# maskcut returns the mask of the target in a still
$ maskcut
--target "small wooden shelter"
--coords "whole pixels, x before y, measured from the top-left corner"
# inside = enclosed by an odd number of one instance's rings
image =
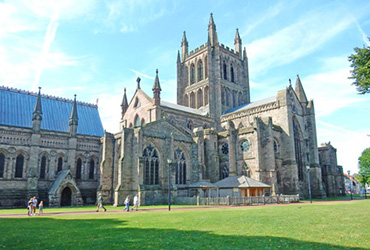
[[[271,195],[271,186],[253,179],[242,175],[240,176],[230,176],[213,184],[219,188],[219,194],[222,198],[224,196],[239,197],[247,197],[256,196]]]

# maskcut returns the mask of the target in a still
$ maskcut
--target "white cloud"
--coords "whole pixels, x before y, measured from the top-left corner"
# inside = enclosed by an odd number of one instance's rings
[[[344,170],[349,170],[353,173],[358,173],[358,158],[360,157],[363,150],[369,147],[370,143],[370,137],[363,133],[355,131],[351,131],[335,125],[323,122],[318,119],[317,121],[318,139],[319,142],[330,142],[337,149],[337,153],[338,165],[343,166]]]
[[[255,75],[265,72],[273,67],[283,65],[292,62],[297,59],[307,55],[320,48],[325,43],[341,32],[349,27],[353,22],[353,18],[340,12],[322,12],[317,11],[302,18],[295,23],[285,28],[280,30],[269,36],[255,41],[248,45],[247,46],[248,54],[250,61],[250,70]]]

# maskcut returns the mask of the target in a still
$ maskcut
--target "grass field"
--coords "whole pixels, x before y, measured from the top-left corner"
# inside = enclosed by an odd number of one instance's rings
[[[93,207],[72,208],[55,210],[45,208],[46,216],[22,217],[0,217],[0,224],[2,231],[0,239],[0,248],[7,249],[370,249],[370,200],[357,200],[355,201],[316,203],[305,203],[289,205],[221,208],[214,209],[196,209],[188,210],[177,207],[170,211],[162,210],[144,210],[137,212],[109,212],[123,209],[110,207],[108,213],[46,215],[51,212],[92,211]],[[2,214],[20,212],[25,213],[26,209],[20,210],[0,210]]]

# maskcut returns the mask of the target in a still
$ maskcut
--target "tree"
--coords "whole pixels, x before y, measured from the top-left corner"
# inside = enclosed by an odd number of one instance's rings
[[[349,56],[348,58],[351,63],[351,67],[354,69],[350,71],[352,75],[349,79],[354,79],[353,85],[357,86],[357,91],[361,94],[363,94],[370,93],[370,46],[365,47],[365,45],[364,44],[363,48],[357,48],[359,47],[354,48],[355,53]],[[370,42],[370,38],[368,38],[369,40]]]
[[[359,178],[361,183],[370,183],[370,148],[368,148],[363,151],[361,156],[359,158],[359,169],[360,169],[358,178]]]

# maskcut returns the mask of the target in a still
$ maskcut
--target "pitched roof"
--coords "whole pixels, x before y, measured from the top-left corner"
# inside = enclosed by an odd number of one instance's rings
[[[232,113],[237,111],[246,110],[252,108],[269,103],[277,101],[276,100],[276,96],[275,96],[260,100],[246,104],[236,107],[230,109],[223,113],[225,114]]]
[[[207,112],[205,111],[200,110],[188,107],[173,103],[161,100],[161,106],[166,107],[177,110],[181,111],[198,115],[205,116],[207,115]]]
[[[35,106],[37,98],[37,94],[36,93],[0,86],[0,124],[3,125],[21,127],[32,128],[32,116]],[[62,132],[69,132],[69,120],[72,110],[73,100],[64,99],[64,98],[41,95],[42,113],[41,129],[46,130]],[[103,136],[104,132],[97,106],[92,104],[77,102],[78,120],[77,134],[82,134],[96,136]]]
[[[213,184],[216,186],[222,188],[241,188],[258,187],[262,187],[267,188],[271,187],[271,186],[253,179],[243,175],[241,176],[230,176],[215,183]]]

